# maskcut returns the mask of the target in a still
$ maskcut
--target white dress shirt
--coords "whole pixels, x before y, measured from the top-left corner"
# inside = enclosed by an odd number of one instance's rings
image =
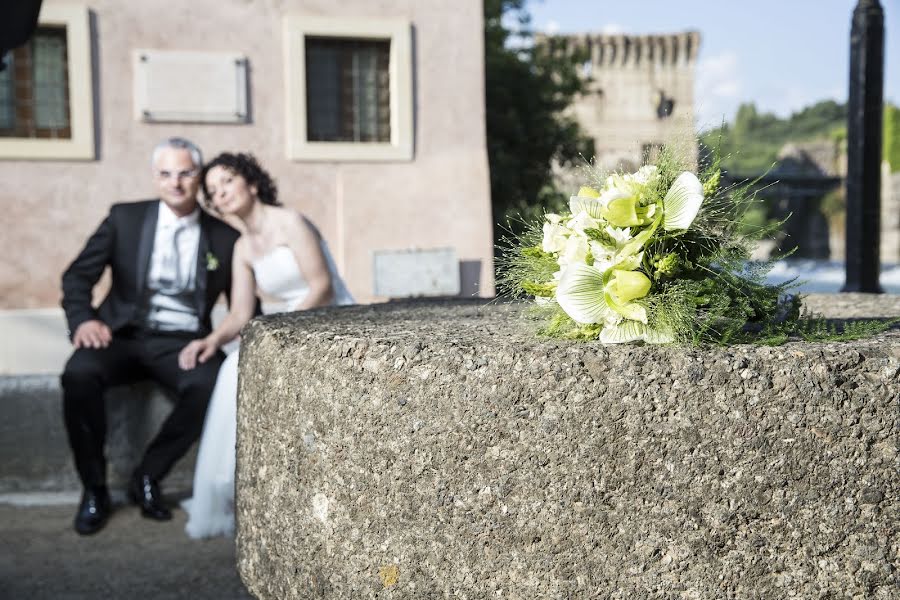
[[[178,217],[162,200],[159,204],[157,224],[147,280],[147,286],[151,294],[148,304],[148,324],[153,328],[162,330],[195,331],[199,329],[199,318],[193,305],[193,294],[196,289],[196,274],[200,233],[198,208],[185,217]]]

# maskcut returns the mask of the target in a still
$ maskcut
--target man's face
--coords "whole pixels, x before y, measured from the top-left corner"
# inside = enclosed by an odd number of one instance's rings
[[[199,183],[199,166],[193,164],[190,152],[186,149],[174,148],[164,148],[158,154],[153,166],[153,174],[159,196],[163,202],[179,216],[184,216],[191,213],[196,208]]]

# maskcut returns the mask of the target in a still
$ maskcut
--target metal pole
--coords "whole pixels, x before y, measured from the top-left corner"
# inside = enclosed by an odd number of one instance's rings
[[[880,261],[880,204],[882,141],[884,52],[884,16],[879,0],[859,0],[853,14],[851,33],[848,121],[848,158],[846,188],[846,279],[842,292],[884,293],[879,283]]]

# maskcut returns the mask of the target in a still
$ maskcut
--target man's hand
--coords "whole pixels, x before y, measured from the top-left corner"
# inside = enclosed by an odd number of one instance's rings
[[[216,353],[218,346],[206,338],[191,341],[188,345],[183,348],[178,357],[178,365],[184,370],[189,370],[194,368],[199,364],[204,363]]]
[[[80,324],[76,330],[72,341],[75,348],[96,348],[94,349],[106,348],[110,343],[112,339],[112,333],[110,329],[104,322],[95,319],[86,321]]]

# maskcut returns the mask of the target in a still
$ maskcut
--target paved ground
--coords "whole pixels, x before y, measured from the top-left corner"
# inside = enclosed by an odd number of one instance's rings
[[[137,507],[119,504],[106,528],[93,537],[80,537],[72,528],[75,504],[27,506],[4,504],[0,498],[0,600],[172,599],[249,600],[253,597],[246,591],[235,569],[235,551],[232,539],[191,540],[184,534],[185,513],[178,509],[172,521],[161,523],[141,518]]]

